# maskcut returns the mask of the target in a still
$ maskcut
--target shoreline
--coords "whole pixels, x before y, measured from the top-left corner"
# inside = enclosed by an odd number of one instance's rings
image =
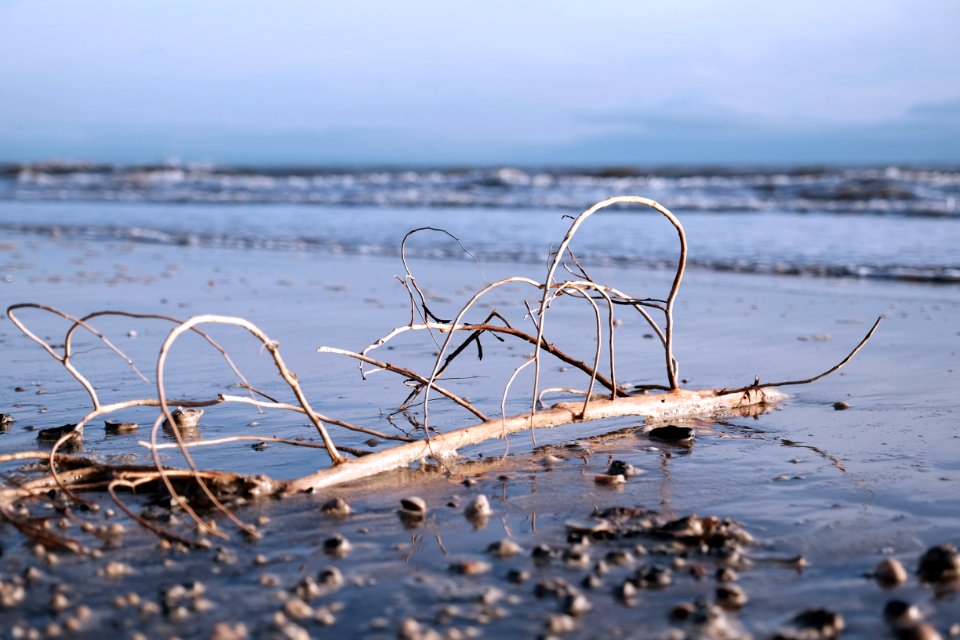
[[[508,568],[526,568],[536,543],[566,548],[566,520],[587,518],[595,506],[642,506],[678,517],[692,513],[734,518],[759,541],[752,552],[785,558],[802,554],[810,564],[802,573],[764,563],[741,569],[738,583],[752,600],[730,617],[756,637],[764,637],[805,607],[830,606],[846,618],[846,637],[876,637],[886,632],[881,613],[884,601],[896,597],[916,602],[944,635],[954,623],[955,593],[942,600],[911,578],[907,586],[887,592],[861,576],[885,557],[897,557],[912,570],[924,548],[956,540],[960,446],[952,419],[957,410],[960,295],[951,289],[877,282],[789,279],[690,271],[677,303],[677,354],[689,386],[725,386],[818,373],[848,352],[879,312],[889,317],[866,349],[842,373],[797,391],[783,408],[756,417],[694,423],[699,435],[692,449],[664,448],[630,431],[637,421],[622,418],[608,424],[628,430],[585,444],[590,453],[564,446],[592,434],[588,425],[573,425],[543,439],[537,449],[522,435],[511,440],[510,455],[468,488],[427,470],[388,475],[371,491],[360,485],[337,490],[357,512],[341,521],[317,514],[328,493],[244,506],[244,517],[269,517],[262,542],[225,542],[237,563],[216,562],[218,551],[184,553],[156,548],[156,540],[126,521],[125,548],[105,549],[99,561],[60,555],[57,567],[31,552],[9,525],[0,566],[5,581],[35,565],[47,576],[29,590],[25,606],[1,611],[5,618],[38,627],[65,617],[48,611],[49,588],[66,580],[74,604],[89,602],[96,616],[76,637],[92,637],[115,625],[132,635],[139,625],[153,633],[208,639],[217,621],[243,621],[253,635],[277,632],[272,615],[286,603],[263,594],[288,593],[303,578],[332,563],[348,580],[335,594],[310,604],[317,609],[343,602],[330,629],[314,618],[297,622],[312,634],[351,633],[394,638],[403,619],[412,615],[424,626],[478,628],[483,635],[536,635],[563,604],[534,596],[536,582],[561,577],[576,585],[596,561],[621,543],[596,542],[586,569],[555,559],[520,586],[505,581]],[[285,357],[323,411],[383,429],[376,407],[403,399],[403,386],[379,373],[362,383],[354,365],[314,353],[320,344],[358,349],[404,321],[410,311],[391,276],[401,270],[394,260],[308,254],[279,254],[18,238],[0,259],[15,264],[13,282],[0,284],[5,304],[32,299],[78,313],[109,307],[190,315],[211,312],[247,316],[280,342]],[[0,343],[13,368],[3,371],[0,400],[18,422],[0,437],[2,451],[35,445],[28,423],[45,427],[75,420],[84,396],[54,362],[2,320]],[[625,567],[587,596],[595,608],[575,620],[574,637],[604,623],[614,638],[644,623],[655,638],[674,626],[666,612],[678,603],[713,594],[716,584],[675,570],[675,583],[625,607],[612,593]],[[448,313],[473,285],[509,273],[541,270],[518,264],[471,264],[423,261],[417,271],[440,313]],[[490,341],[483,362],[463,362],[461,386],[478,402],[498,406],[502,383],[529,349]],[[161,590],[195,576],[206,583],[214,610],[190,610],[182,622],[159,613],[141,621],[139,608],[114,606],[113,599],[132,590],[157,603]],[[311,454],[274,446],[257,453],[246,443],[197,456],[201,467],[224,465],[273,474],[309,467]],[[624,315],[618,362],[624,381],[660,381],[662,364],[641,324]],[[210,413],[203,437],[248,433],[307,437],[306,425],[280,414]],[[176,353],[173,376],[182,392],[213,393],[231,380],[213,358],[191,350]],[[108,329],[146,365],[168,328],[117,323]],[[579,328],[584,310],[559,308],[549,337],[585,358],[594,347]],[[100,349],[84,356],[98,382],[125,393],[137,388],[134,375]],[[669,281],[670,273],[601,268],[593,276],[628,291],[651,292]],[[406,530],[395,514],[400,497],[423,493],[432,515],[421,529]],[[647,471],[617,491],[595,485],[612,457]],[[496,513],[484,529],[474,529],[462,516],[464,502],[481,492],[489,498]],[[87,446],[104,455],[126,455],[138,439],[89,432]],[[237,356],[267,389],[274,389],[254,344],[238,341]],[[425,342],[399,342],[389,356],[422,367],[431,360]],[[491,560],[483,549],[500,537],[514,537],[526,552],[512,560]],[[487,588],[498,588],[507,617],[475,622]],[[465,577],[450,569],[454,555],[493,563],[490,573]],[[342,560],[325,554],[322,543],[340,532],[355,548]],[[108,580],[93,577],[111,558],[134,567],[134,575]],[[437,419],[451,428],[469,419],[461,411],[437,404]],[[369,602],[379,602],[388,625],[381,630],[370,627]],[[485,460],[503,453],[502,444],[468,451],[469,459]],[[443,624],[440,609],[451,605],[469,613]],[[491,301],[501,308],[517,298],[512,291]],[[507,408],[528,403],[519,386]],[[630,571],[650,561],[673,563],[664,556],[635,560]],[[259,583],[267,572],[279,578],[272,588]],[[848,411],[832,410],[839,399],[853,405]],[[550,376],[571,375],[550,362]],[[459,495],[458,508],[443,506]]]

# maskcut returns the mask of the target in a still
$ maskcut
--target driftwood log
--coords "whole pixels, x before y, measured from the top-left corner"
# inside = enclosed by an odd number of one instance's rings
[[[432,437],[429,441],[418,441],[395,446],[387,450],[334,466],[286,483],[284,489],[288,492],[323,489],[408,465],[427,458],[442,459],[455,457],[458,451],[472,445],[535,428],[542,429],[589,421],[628,416],[642,416],[650,420],[658,421],[695,416],[707,416],[725,414],[748,407],[778,403],[788,397],[777,389],[769,388],[718,395],[714,390],[694,391],[680,389],[663,394],[593,400],[584,413],[582,403],[559,403],[544,411],[537,412],[534,416],[526,415],[490,420],[468,427]]]

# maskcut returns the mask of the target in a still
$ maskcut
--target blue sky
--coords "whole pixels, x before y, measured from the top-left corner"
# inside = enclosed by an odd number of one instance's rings
[[[490,164],[616,164],[960,161],[960,3],[955,0],[810,0],[788,3],[759,0],[590,1],[378,1],[356,2],[212,0],[159,2],[40,0],[0,0],[0,161],[28,161],[54,158],[145,163],[170,158],[244,164]]]

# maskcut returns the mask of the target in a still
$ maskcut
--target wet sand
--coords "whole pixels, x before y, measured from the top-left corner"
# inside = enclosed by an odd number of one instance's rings
[[[462,452],[471,463],[450,470],[398,473],[319,495],[256,502],[237,511],[246,520],[265,518],[263,539],[253,543],[234,531],[221,550],[183,552],[158,547],[156,539],[123,517],[123,544],[94,560],[57,553],[54,565],[7,523],[0,568],[5,585],[24,579],[24,601],[0,610],[3,626],[63,632],[82,604],[91,608],[70,637],[123,636],[210,638],[217,623],[244,624],[251,638],[290,633],[276,612],[316,637],[396,637],[408,617],[449,636],[529,637],[548,632],[551,616],[573,606],[556,581],[561,578],[589,602],[590,610],[552,623],[574,637],[663,637],[672,627],[695,638],[703,629],[669,618],[672,607],[701,598],[717,599],[715,572],[725,559],[690,548],[672,548],[651,532],[582,544],[569,541],[568,522],[616,505],[657,511],[661,524],[691,514],[733,519],[755,538],[736,567],[747,604],[726,614],[734,631],[769,638],[801,610],[824,607],[844,616],[846,637],[889,637],[881,612],[891,598],[913,602],[944,637],[960,621],[957,591],[920,584],[913,574],[922,551],[941,542],[960,543],[960,435],[957,431],[960,379],[960,292],[955,287],[689,272],[678,303],[676,349],[686,387],[697,388],[806,377],[832,366],[861,338],[877,314],[887,318],[867,348],[845,370],[811,386],[787,388],[793,398],[768,414],[694,422],[698,435],[692,447],[671,447],[639,435],[637,419],[577,425],[538,434],[537,448],[525,433],[511,439],[508,459],[501,441]],[[24,235],[3,244],[2,302],[44,302],[78,314],[106,308],[187,316],[200,313],[242,314],[280,341],[282,352],[319,411],[386,431],[379,409],[391,409],[407,395],[400,381],[381,372],[362,382],[354,364],[314,352],[322,344],[357,350],[409,318],[409,305],[392,275],[401,271],[396,261],[350,256],[236,251],[57,241]],[[0,377],[0,410],[17,419],[0,437],[2,452],[37,448],[35,430],[75,421],[88,407],[83,391],[45,354],[3,319],[0,339],[6,364]],[[436,312],[447,315],[481,283],[515,272],[541,277],[537,266],[458,262],[420,261],[415,268]],[[272,445],[257,451],[248,442],[196,451],[200,466],[287,477],[302,475],[325,463],[318,451]],[[492,413],[498,409],[503,384],[530,348],[487,340],[482,362],[464,360],[455,372],[462,392]],[[295,416],[224,407],[210,410],[200,425],[206,438],[245,434],[316,438],[307,423]],[[232,377],[216,356],[184,344],[171,363],[171,395],[210,395],[231,388]],[[639,319],[626,314],[618,338],[618,378],[638,383],[663,382],[662,359]],[[152,389],[92,341],[84,341],[79,359],[111,398],[151,395]],[[168,326],[123,320],[99,324],[149,372]],[[591,313],[570,305],[557,308],[548,334],[580,357],[592,357]],[[135,453],[153,414],[133,412],[116,417],[141,423],[138,433],[114,435],[96,425],[85,434],[85,452],[113,459]],[[257,386],[269,392],[284,392],[257,344],[228,331],[216,331]],[[606,270],[592,275],[635,294],[662,293],[671,276],[664,272]],[[329,566],[338,567],[345,583],[333,592],[306,599],[312,612],[289,602],[298,584]],[[617,593],[626,580],[648,566],[670,567],[673,581],[622,602]],[[423,339],[401,341],[379,355],[423,371],[437,348]],[[886,590],[864,575],[892,556],[912,573],[905,586]],[[613,489],[594,482],[613,460],[623,460],[646,472]],[[431,510],[414,529],[396,515],[402,497],[421,495]],[[483,528],[464,519],[463,506],[482,493],[495,511]],[[439,402],[430,411],[442,429],[470,424],[470,415]],[[588,587],[582,584],[602,558],[628,549],[632,555]],[[319,507],[334,494],[348,500],[355,512],[343,520],[322,514]],[[523,551],[512,558],[492,558],[486,551],[490,542],[513,539]],[[550,361],[545,384],[583,385],[584,381]],[[339,532],[353,544],[345,558],[325,553],[325,542]],[[528,391],[519,382],[509,397],[508,414],[525,411]],[[64,325],[22,314],[56,343]],[[133,574],[111,578],[96,575],[111,561],[131,566]],[[494,295],[496,306],[518,313],[518,294]],[[171,585],[202,581],[204,593],[169,593]],[[530,556],[539,543],[556,551],[543,563]],[[512,569],[530,572],[529,579],[516,585],[506,578]],[[65,585],[66,608],[55,613],[57,585]],[[367,437],[337,433],[350,446],[362,446]],[[803,556],[805,566],[773,561]]]

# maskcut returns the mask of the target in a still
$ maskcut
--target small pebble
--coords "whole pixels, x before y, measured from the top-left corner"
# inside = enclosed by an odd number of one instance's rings
[[[193,604],[194,610],[201,613],[210,611],[215,608],[215,604],[210,600],[206,598],[195,598]]]
[[[825,609],[809,609],[798,614],[793,618],[793,622],[799,629],[809,629],[818,632],[822,638],[838,638],[846,626],[843,617],[838,614]]]
[[[615,474],[613,475],[604,473],[606,474],[598,474],[594,475],[594,480],[596,484],[603,486],[620,486],[626,483],[626,477],[621,474]]]
[[[219,547],[214,557],[214,562],[220,564],[227,564],[229,565],[236,564],[238,560],[236,553],[231,549],[224,547]]]
[[[505,595],[503,591],[495,587],[491,587],[484,590],[480,596],[480,602],[486,605],[492,605],[503,599]]]
[[[896,586],[905,583],[908,579],[908,574],[901,562],[894,558],[886,558],[879,563],[874,572],[875,579],[881,586],[890,587]]]
[[[606,562],[612,565],[623,566],[631,564],[634,560],[634,556],[629,551],[623,550],[614,550],[607,553],[604,558]]]
[[[642,567],[637,570],[632,580],[636,586],[647,588],[662,588],[668,586],[672,583],[672,573],[670,569],[654,565]]]
[[[467,518],[473,520],[484,518],[488,518],[493,512],[488,499],[485,495],[481,494],[471,499],[464,509],[464,513]]]
[[[566,520],[565,525],[567,531],[578,533],[594,533],[611,531],[612,527],[609,520],[601,518],[591,518],[582,520]]]
[[[551,454],[543,457],[540,461],[541,464],[547,467],[551,467],[563,462],[564,458]]]
[[[715,573],[715,578],[717,582],[733,582],[737,580],[738,576],[737,572],[733,569],[729,567],[719,567]]]
[[[920,612],[917,607],[907,602],[900,600],[890,600],[885,604],[883,612],[884,621],[888,624],[895,627],[913,624],[920,621],[922,617]]]
[[[222,622],[215,624],[211,633],[210,640],[247,640],[249,636],[247,628],[244,623],[233,623]]]
[[[55,612],[60,612],[65,610],[71,605],[66,595],[60,592],[52,594],[49,605],[51,610]]]
[[[602,586],[603,583],[601,577],[595,573],[591,573],[586,576],[581,582],[582,586],[587,589],[594,590]]]
[[[622,460],[613,460],[609,466],[606,472],[607,475],[621,475],[625,477],[631,477],[642,474],[642,470]]]
[[[64,619],[63,624],[64,629],[71,633],[76,633],[82,629],[83,623],[75,617],[71,616]]]
[[[408,617],[401,621],[400,626],[397,632],[397,637],[401,640],[419,640],[424,637],[421,627],[418,621],[411,617]]]
[[[401,499],[401,509],[402,513],[413,516],[423,518],[426,514],[428,510],[426,503],[422,498],[415,496]]]
[[[74,431],[76,425],[72,424],[64,424],[63,426],[41,429],[37,433],[37,440],[47,442],[56,442],[66,435],[70,435],[69,441],[76,443],[82,441],[82,435],[79,431]]]
[[[320,571],[318,575],[318,582],[323,585],[328,587],[337,588],[344,584],[344,577],[340,570],[336,567],[330,566]]]
[[[497,542],[491,543],[487,548],[488,552],[498,557],[507,557],[516,555],[522,551],[522,549],[515,541],[508,539],[504,539]]]
[[[921,557],[918,565],[917,574],[923,582],[946,582],[960,579],[960,555],[955,545],[947,543],[929,548]]]
[[[179,407],[170,414],[176,425],[181,429],[192,429],[197,427],[201,417],[206,412],[201,408],[187,408]],[[172,426],[168,420],[165,420],[163,424],[164,428],[170,429]]]
[[[616,594],[617,598],[622,601],[627,602],[636,597],[637,593],[637,588],[635,584],[629,580],[626,580],[617,587]]]
[[[105,420],[104,423],[106,433],[116,434],[123,433],[128,433],[137,430],[138,426],[137,422],[126,422],[110,420]]]
[[[916,624],[894,628],[894,637],[898,640],[942,640],[942,636],[932,624],[921,622]]]
[[[514,584],[521,584],[529,580],[530,576],[529,572],[519,569],[511,569],[507,574],[506,578],[510,582]]]
[[[339,497],[333,497],[322,505],[321,510],[324,514],[335,517],[344,517],[349,516],[352,512],[351,506],[343,499]]]
[[[266,573],[259,577],[258,582],[260,585],[268,587],[274,587],[279,585],[280,581],[279,577],[273,574]]]
[[[340,534],[335,534],[324,541],[323,545],[324,551],[328,554],[338,557],[343,557],[347,555],[351,549],[352,545],[347,538]]]
[[[584,614],[592,609],[592,605],[588,599],[581,594],[569,594],[564,600],[562,606],[563,612],[571,616],[579,616]]]
[[[566,549],[562,555],[562,560],[567,566],[575,568],[585,568],[589,566],[590,562],[590,558],[589,553],[582,549],[572,548],[574,549]]]
[[[696,515],[691,515],[665,523],[658,529],[658,533],[676,538],[700,538],[705,534],[704,521]]]
[[[0,608],[5,609],[16,607],[22,603],[26,597],[26,591],[21,584],[0,580]]]
[[[491,565],[486,562],[478,560],[466,560],[456,562],[451,565],[451,569],[462,575],[478,575],[486,573],[491,570]]]
[[[572,632],[576,627],[576,621],[572,616],[565,614],[553,614],[548,618],[547,627],[548,633],[560,635]]]
[[[30,566],[23,572],[23,576],[25,580],[29,583],[33,583],[38,581],[43,578],[44,573],[36,567]]]
[[[329,607],[320,607],[314,610],[314,621],[315,621],[324,626],[333,626],[336,622],[336,617]]]
[[[111,561],[97,571],[98,576],[114,579],[126,576],[133,573],[133,568],[129,565],[115,561]]]
[[[748,601],[747,595],[738,585],[732,584],[724,584],[716,588],[715,593],[716,602],[721,607],[728,610],[738,610],[744,606]]]
[[[312,607],[298,597],[290,597],[284,605],[283,610],[286,615],[295,620],[308,618],[313,616],[313,611]]]
[[[850,404],[844,401],[839,401],[832,404],[833,408],[838,411],[849,409],[851,406]]]
[[[693,428],[674,425],[665,425],[667,426],[657,427],[649,431],[647,435],[652,438],[668,442],[679,444],[687,444],[692,443],[695,437],[695,432]]]
[[[690,619],[696,610],[695,604],[688,602],[684,602],[673,607],[670,611],[669,616],[672,620],[679,621],[685,621]]]

